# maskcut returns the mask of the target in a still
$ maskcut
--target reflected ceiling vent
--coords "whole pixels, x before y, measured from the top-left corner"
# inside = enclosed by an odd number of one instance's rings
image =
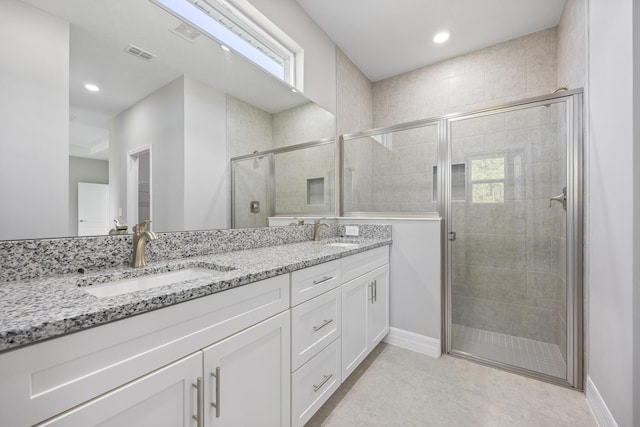
[[[152,53],[131,44],[129,44],[124,50],[128,53],[134,56],[138,57],[147,61],[153,60],[156,56],[156,55]]]
[[[178,26],[174,28],[168,30],[173,33],[190,42],[192,42],[202,34],[199,30],[183,22],[181,22]]]

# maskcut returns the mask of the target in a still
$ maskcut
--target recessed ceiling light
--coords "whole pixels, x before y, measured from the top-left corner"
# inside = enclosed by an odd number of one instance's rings
[[[448,40],[450,36],[450,34],[449,33],[445,31],[446,32],[441,32],[435,35],[433,39],[434,42],[437,43],[442,43]]]
[[[89,91],[94,92],[98,92],[100,89],[97,85],[89,83],[88,83],[83,87]]]
[[[291,90],[293,93],[297,93],[297,90],[295,88],[291,88]]]
[[[230,48],[225,45],[221,44],[220,47],[223,50],[227,52],[231,51],[230,50]]]

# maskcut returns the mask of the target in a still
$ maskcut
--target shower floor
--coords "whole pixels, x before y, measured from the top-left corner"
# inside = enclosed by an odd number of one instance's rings
[[[505,334],[453,324],[452,331],[452,349],[467,353],[471,355],[526,369],[561,378],[566,378],[566,364],[557,345],[547,343]]]

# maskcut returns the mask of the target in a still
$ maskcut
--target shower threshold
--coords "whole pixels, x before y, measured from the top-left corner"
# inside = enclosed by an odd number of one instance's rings
[[[540,373],[562,379],[566,379],[566,363],[557,345],[505,334],[461,325],[452,324],[452,350],[462,352],[480,358]]]

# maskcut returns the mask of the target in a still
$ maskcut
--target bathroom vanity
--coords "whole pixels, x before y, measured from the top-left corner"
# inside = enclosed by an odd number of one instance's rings
[[[0,425],[76,426],[81,425],[225,426],[240,425],[273,426],[304,425],[389,330],[389,237],[351,241],[304,242],[259,248],[149,264],[147,272],[163,277],[164,273],[194,268],[219,267],[215,275],[114,295],[98,296],[86,291],[93,286],[104,287],[127,280],[145,269],[115,269],[94,274],[49,278],[46,292],[38,280],[2,284],[5,293],[19,290],[30,303],[15,307],[15,322],[2,318],[0,365]],[[41,310],[50,303],[50,313],[29,324],[30,310]],[[47,292],[63,292],[66,298],[47,301]],[[8,333],[5,323],[11,324],[12,333]]]

